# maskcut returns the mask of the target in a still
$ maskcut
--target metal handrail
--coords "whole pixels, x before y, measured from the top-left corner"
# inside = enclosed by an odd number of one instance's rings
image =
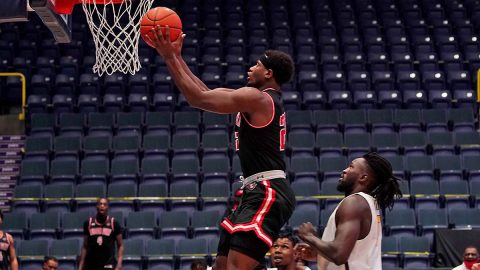
[[[16,76],[20,77],[22,85],[22,110],[18,117],[19,117],[19,120],[23,121],[25,120],[25,116],[26,96],[26,79],[25,75],[19,72],[0,72],[0,77],[3,77]]]

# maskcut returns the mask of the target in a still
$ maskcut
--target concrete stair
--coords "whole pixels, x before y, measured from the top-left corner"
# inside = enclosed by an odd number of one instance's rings
[[[10,211],[10,200],[13,196],[13,192],[19,176],[20,172],[20,166],[22,157],[21,153],[24,146],[25,137],[21,135],[4,135],[0,137],[0,209],[7,212]]]

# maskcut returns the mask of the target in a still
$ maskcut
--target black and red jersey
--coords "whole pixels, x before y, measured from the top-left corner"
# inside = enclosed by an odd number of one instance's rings
[[[272,101],[271,105],[274,111],[272,118],[265,126],[255,126],[249,123],[246,115],[242,113],[238,113],[236,117],[235,130],[235,147],[240,159],[243,175],[247,177],[260,172],[272,170],[285,170],[284,152],[286,140],[286,118],[280,91],[272,89],[267,89],[263,92],[268,95]]]
[[[0,270],[6,270],[10,269],[10,261],[9,252],[10,244],[12,244],[8,241],[7,234],[6,232],[2,232],[2,235],[0,239]]]
[[[95,217],[90,217],[84,224],[84,233],[87,237],[87,254],[85,260],[86,269],[95,269],[99,268],[103,269],[104,266],[109,265],[115,266],[116,262],[115,256],[116,240],[117,235],[121,234],[123,229],[117,220],[112,217],[108,216],[103,224],[96,221]]]

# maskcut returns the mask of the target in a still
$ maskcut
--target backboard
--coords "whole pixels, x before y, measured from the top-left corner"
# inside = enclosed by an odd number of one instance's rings
[[[72,14],[75,5],[81,6],[94,41],[96,56],[96,61],[92,68],[95,73],[111,75],[115,72],[135,74],[141,67],[138,54],[138,46],[140,35],[140,21],[143,16],[151,7],[155,0],[7,0],[0,0],[0,10],[0,23],[22,21],[28,20],[29,16],[28,11],[34,11],[51,32],[57,43],[72,43]]]
[[[67,43],[71,42],[71,24],[72,26],[71,15],[67,14],[59,14],[54,11],[54,0],[9,0],[7,1],[0,1],[0,23],[28,21],[29,16],[28,12],[35,12],[40,17],[42,21],[52,33],[55,39],[59,43]],[[61,1],[63,0],[56,0]]]

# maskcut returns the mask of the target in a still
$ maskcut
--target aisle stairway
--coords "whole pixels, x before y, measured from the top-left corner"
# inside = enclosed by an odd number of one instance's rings
[[[0,209],[3,211],[9,211],[10,209],[9,201],[13,196],[13,192],[17,179],[19,175],[21,159],[22,160],[21,151],[24,146],[24,136],[17,136],[19,135],[11,136],[5,135],[0,137]]]

